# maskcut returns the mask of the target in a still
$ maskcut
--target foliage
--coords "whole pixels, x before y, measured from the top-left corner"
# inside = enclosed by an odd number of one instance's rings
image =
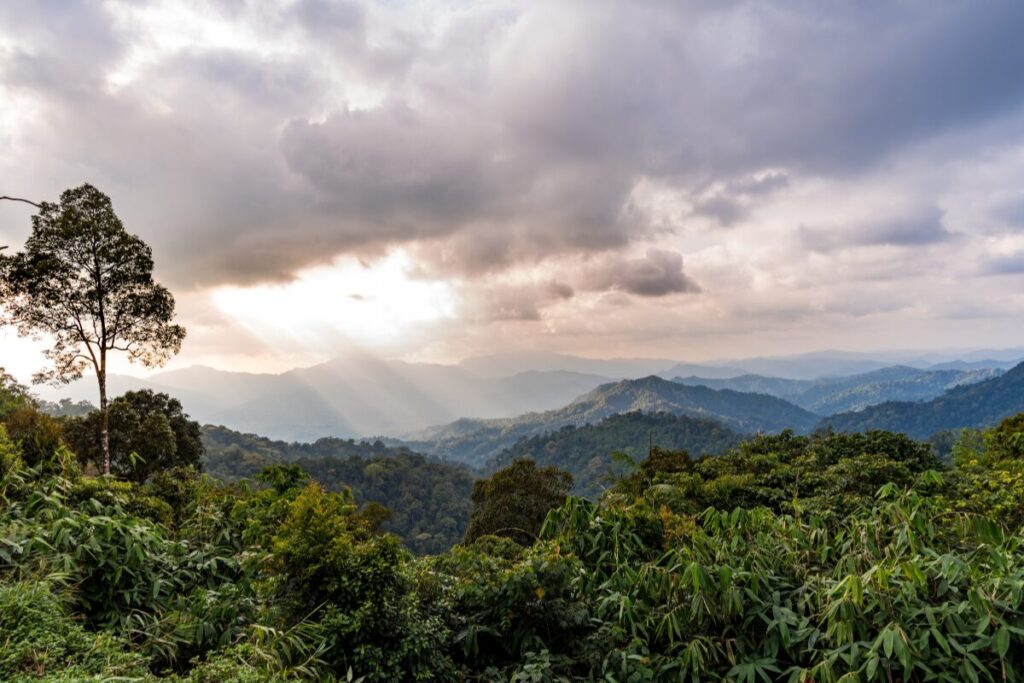
[[[766,507],[776,512],[797,513],[803,509],[830,515],[842,515],[870,501],[879,487],[888,483],[909,486],[918,474],[941,465],[928,446],[888,432],[870,432],[866,434],[840,434],[820,433],[810,436],[799,436],[787,431],[777,435],[761,435],[745,441],[732,451],[720,456],[706,456],[688,463],[685,457],[668,468],[658,465],[665,456],[661,454],[619,485],[619,490],[635,496],[640,489],[653,501],[676,512],[693,514],[710,507],[721,509]]]
[[[83,417],[96,410],[95,406],[88,401],[82,400],[75,402],[68,398],[62,398],[58,402],[54,402],[42,400],[38,401],[40,410],[54,417]]]
[[[202,468],[203,447],[198,423],[189,419],[180,402],[164,393],[155,393],[150,390],[128,391],[112,401],[109,407],[109,438],[112,473],[121,478],[142,482],[158,472],[176,467]],[[98,468],[102,466],[103,454],[100,445],[101,416],[99,411],[94,411],[85,416],[66,418],[64,424],[65,435],[72,449],[84,463],[92,464]]]
[[[310,444],[281,442],[235,432],[222,427],[204,426],[203,441],[207,449],[205,464],[210,474],[225,481],[234,481],[255,476],[260,470],[276,463],[292,461],[328,491],[351,490],[356,500],[368,506],[375,503],[391,512],[381,528],[400,536],[407,547],[418,555],[443,552],[462,539],[469,521],[471,503],[470,496],[473,478],[465,468],[398,448],[390,448],[379,442],[359,442],[341,439],[322,439]]]
[[[523,461],[479,484],[476,511],[497,519],[530,516],[531,537],[512,539],[476,532],[471,543],[417,559],[380,528],[380,509],[362,506],[349,490],[327,491],[295,462],[278,463],[257,476],[257,485],[225,484],[190,469],[164,470],[144,484],[84,476],[66,451],[37,467],[25,466],[18,447],[0,427],[0,680],[167,680],[203,683],[310,680],[339,681],[682,681],[761,682],[1021,681],[1024,669],[1024,414],[986,430],[960,433],[947,464],[929,446],[889,432],[757,436],[718,456],[690,457],[685,451],[656,448],[599,501],[568,497],[569,476]]]
[[[329,644],[326,656],[336,674],[353,669],[370,681],[393,681],[404,677],[432,681],[448,667],[440,653],[444,631],[421,616],[406,567],[408,558],[394,536],[372,534],[358,515],[350,495],[326,492],[316,484],[310,484],[294,501],[274,540],[274,561],[280,575],[276,595],[291,624],[309,618],[320,625]]]
[[[175,306],[172,294],[152,279],[153,262],[150,248],[139,237],[129,234],[114,212],[109,197],[87,184],[63,192],[59,204],[44,202],[32,220],[32,231],[22,252],[9,256],[0,256],[0,298],[4,305],[4,322],[15,325],[21,335],[46,336],[52,345],[43,353],[52,365],[36,374],[36,381],[68,382],[81,377],[86,368],[92,368],[99,383],[102,430],[105,435],[107,406],[106,381],[108,352],[125,352],[130,361],[156,367],[178,352],[185,335],[185,328],[171,323]],[[104,473],[109,473],[108,463],[104,458]]]
[[[684,450],[695,455],[720,453],[736,445],[741,437],[715,420],[665,413],[644,413],[636,411],[607,417],[599,423],[577,427],[570,425],[554,432],[522,439],[499,454],[494,463],[496,467],[504,467],[519,459],[530,459],[542,466],[554,466],[572,473],[574,482],[573,494],[594,498],[605,488],[610,478],[623,473],[623,467],[612,458],[613,453],[623,453],[634,459],[642,458],[652,445],[671,450]]]
[[[0,582],[0,679],[14,683],[20,681],[37,681],[44,678],[72,681],[108,680],[116,676],[137,680],[147,673],[145,658],[140,653],[130,651],[128,641],[106,632],[90,632],[70,617],[66,599],[52,583],[43,581]]]
[[[489,479],[481,480],[474,483],[472,494],[473,509],[465,540],[470,543],[486,535],[505,536],[525,545],[531,544],[536,537],[549,510],[561,504],[565,499],[572,485],[572,475],[552,467],[539,469],[532,460],[519,460],[492,475]]]
[[[30,465],[36,465],[50,461],[56,451],[62,447],[64,443],[61,425],[52,417],[36,408],[32,403],[15,409],[9,413],[4,421],[9,435],[20,447],[23,459]]]
[[[0,367],[0,421],[6,421],[9,415],[17,409],[32,405],[33,400],[27,388],[19,383],[13,376],[6,372],[4,368]]]

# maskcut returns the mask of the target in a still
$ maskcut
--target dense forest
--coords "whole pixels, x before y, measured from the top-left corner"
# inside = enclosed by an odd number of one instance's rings
[[[27,463],[24,437],[16,442],[0,427],[0,606],[0,680],[115,680],[252,681],[313,680],[658,680],[801,681],[1018,680],[1024,666],[1024,415],[989,430],[962,434],[947,465],[928,446],[891,433],[795,435],[789,432],[750,438],[725,454],[692,458],[683,451],[656,449],[596,502],[558,497],[572,479],[540,468],[494,477],[474,492],[474,521],[497,532],[436,555],[418,558],[382,529],[382,511],[364,505],[347,490],[328,492],[294,464],[267,467],[256,487],[224,484],[182,468],[156,473],[143,483],[91,476],[66,448]],[[502,532],[511,511],[500,502],[533,495],[516,534]]]
[[[572,474],[574,481],[573,493],[592,499],[607,488],[612,478],[627,471],[629,461],[642,460],[652,446],[670,450],[683,450],[694,455],[722,453],[738,443],[740,436],[715,420],[663,413],[644,413],[635,411],[608,417],[596,424],[564,427],[557,431],[523,439],[500,453],[493,462],[493,467],[507,467],[517,460],[528,459],[541,465],[558,467]],[[618,453],[628,458],[615,457]]]
[[[392,445],[405,445],[417,451],[434,454],[481,468],[522,439],[557,431],[567,426],[580,426],[596,423],[608,417],[631,412],[655,413],[661,412],[715,420],[738,432],[778,431],[789,428],[804,432],[809,431],[820,421],[820,417],[784,400],[764,394],[743,393],[727,389],[717,390],[702,386],[688,386],[654,376],[604,384],[559,409],[525,414],[512,418],[482,420],[466,418],[415,433],[403,441],[389,440]]]
[[[242,434],[223,427],[206,426],[202,430],[202,439],[206,449],[205,466],[210,475],[227,482],[255,478],[264,468],[276,464],[293,462],[328,491],[350,490],[361,504],[375,503],[387,509],[388,513],[382,528],[399,536],[407,547],[416,553],[435,553],[448,549],[463,537],[469,521],[472,476],[466,468],[399,448],[388,448],[383,443],[327,438],[309,444],[274,441],[253,435]]]
[[[954,388],[930,401],[922,402],[888,402],[868,407],[856,412],[841,413],[825,420],[824,425],[840,431],[859,431],[867,429],[885,429],[902,432],[917,438],[925,439],[940,431],[993,425],[1005,417],[1024,411],[1024,362],[1000,375],[982,382]]]

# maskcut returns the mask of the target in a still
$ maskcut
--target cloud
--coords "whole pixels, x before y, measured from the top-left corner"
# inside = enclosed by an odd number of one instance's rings
[[[996,217],[1003,221],[1009,228],[1016,231],[1020,231],[1024,230],[1024,194],[1018,194],[1014,196],[1000,200],[994,208],[993,213]]]
[[[733,192],[741,195],[754,196],[769,194],[789,186],[790,182],[789,176],[783,172],[774,171],[759,175],[741,179],[733,182],[730,188]]]
[[[620,302],[609,326],[631,306],[637,336],[645,320],[661,334],[661,296],[705,290],[685,304],[720,317],[709,330],[752,324],[726,302],[752,294],[787,302],[784,310],[859,311],[857,288],[833,292],[835,279],[915,288],[922,300],[942,295],[941,273],[1016,272],[1012,257],[991,258],[981,235],[1019,232],[1024,112],[1024,43],[1018,36],[1024,5],[1007,1],[822,4],[797,0],[587,1],[402,4],[317,0],[198,3],[16,0],[0,4],[0,99],[14,104],[0,109],[0,176],[4,192],[51,200],[64,188],[89,181],[109,193],[128,227],[153,245],[161,278],[179,292],[284,280],[345,253],[372,259],[400,248],[413,255],[425,276],[453,281],[465,294],[467,325],[555,317],[585,338],[592,299]],[[3,242],[17,244],[29,230],[27,217],[3,206]],[[808,293],[827,289],[827,308],[807,306]]]
[[[1018,252],[1014,253],[987,257],[982,261],[980,270],[982,274],[991,275],[1015,275],[1024,274],[1024,252]]]
[[[548,305],[572,298],[574,293],[570,286],[556,281],[522,285],[512,285],[502,284],[486,287],[471,287],[464,293],[463,314],[467,319],[478,322],[509,321],[535,321],[541,319],[541,309]]]
[[[91,179],[108,189],[137,225],[145,220],[175,264],[190,256],[187,277],[200,282],[273,280],[339,252],[434,240],[435,264],[459,273],[481,273],[568,252],[615,250],[650,237],[657,227],[631,210],[631,192],[645,176],[685,187],[720,181],[725,190],[697,201],[696,212],[731,227],[750,217],[751,202],[791,183],[789,170],[835,174],[858,171],[914,142],[1006,113],[1021,104],[1024,86],[1014,75],[1024,64],[1024,48],[1014,31],[1024,10],[1014,3],[882,6],[804,7],[795,2],[663,3],[574,2],[437,10],[403,14],[363,3],[305,0],[288,6],[231,4],[190,19],[201,30],[204,18],[237,27],[249,41],[230,41],[200,30],[182,47],[147,50],[128,82],[112,89],[104,82],[149,41],[158,45],[169,20],[154,6],[61,4],[62,11],[37,3],[5,4],[6,25],[19,27],[15,50],[2,59],[5,84],[40,101],[44,114],[22,134],[27,142],[44,129],[56,138],[47,147],[50,196],[81,177],[80,162],[88,159]],[[892,234],[894,243],[913,243],[913,236]],[[466,247],[482,240],[488,250]]]
[[[616,290],[644,297],[659,297],[671,294],[701,292],[701,287],[684,273],[682,255],[676,252],[652,248],[642,257],[633,259],[616,256],[606,259],[583,276],[582,280],[587,289],[600,291],[607,290]]]
[[[799,230],[801,241],[810,251],[825,252],[854,247],[877,246],[889,246],[906,247],[925,246],[950,240],[952,236],[943,223],[944,212],[936,207],[923,207],[904,214],[832,229],[819,229],[802,226]]]
[[[730,227],[746,217],[748,212],[738,201],[722,194],[717,194],[695,203],[693,214],[713,218],[724,227]]]

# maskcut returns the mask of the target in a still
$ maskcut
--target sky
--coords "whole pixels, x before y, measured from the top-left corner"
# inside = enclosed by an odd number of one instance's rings
[[[450,362],[474,355],[530,348],[599,357],[642,356],[695,360],[842,349],[1024,346],[1024,2],[967,0],[828,3],[809,0],[550,0],[535,2],[429,0],[159,1],[6,0],[0,4],[0,194],[52,201],[66,188],[90,182],[109,195],[128,229],[153,246],[158,280],[172,289],[189,336],[175,364],[276,371],[358,351],[411,360]],[[18,249],[30,229],[31,206],[0,202],[0,243]],[[24,377],[38,366],[37,344],[6,331],[0,363]]]

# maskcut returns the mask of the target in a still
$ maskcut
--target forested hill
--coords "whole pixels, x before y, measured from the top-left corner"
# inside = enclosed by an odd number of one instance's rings
[[[202,429],[202,441],[208,455],[217,454],[221,455],[239,452],[250,456],[257,455],[276,461],[290,461],[328,457],[336,458],[354,456],[365,458],[384,455],[396,455],[410,452],[408,448],[385,445],[382,441],[359,441],[352,439],[325,437],[310,443],[276,440],[255,434],[242,433],[224,426],[204,425]]]
[[[1024,362],[1000,376],[978,383],[955,388],[930,401],[918,403],[908,402],[887,402],[856,412],[841,413],[823,421],[822,426],[845,432],[855,432],[878,429],[904,433],[915,438],[926,438],[940,431],[989,426],[1008,416],[1024,411]]]
[[[946,369],[925,370],[898,365],[849,376],[821,378],[812,380],[780,378],[751,374],[725,379],[695,376],[677,377],[674,381],[688,385],[701,385],[716,389],[730,389],[743,392],[765,393],[788,401],[805,409],[823,416],[860,409],[888,401],[920,401],[932,399],[955,387],[980,382],[1003,373],[999,368]]]
[[[205,468],[213,476],[228,482],[255,477],[264,467],[285,462],[297,464],[314,480],[333,492],[349,487],[359,503],[377,503],[387,508],[392,515],[383,528],[398,535],[411,550],[420,554],[440,552],[461,541],[469,519],[473,477],[465,467],[431,458],[402,448],[387,447],[381,442],[373,443],[327,438],[308,444],[277,441],[251,434],[243,434],[224,427],[207,425],[202,428],[202,439],[206,449]]]
[[[621,451],[637,462],[645,458],[651,445],[670,450],[683,450],[694,456],[724,453],[739,443],[742,437],[718,421],[668,413],[631,412],[607,417],[599,423],[577,427],[570,425],[556,431],[522,439],[499,454],[492,463],[495,468],[508,466],[515,460],[528,458],[543,466],[553,466],[570,472],[574,478],[574,494],[593,498],[603,490],[611,477],[625,475],[626,467],[613,461],[612,454]]]
[[[561,408],[540,413],[529,413],[515,418],[492,420],[464,419],[414,434],[404,443],[415,450],[434,454],[479,467],[520,439],[558,430],[568,425],[579,426],[595,423],[609,416],[636,411],[659,412],[715,419],[739,433],[775,432],[790,428],[800,432],[810,431],[820,418],[813,414],[781,399],[767,395],[712,389],[702,386],[687,386],[654,376],[605,384]]]

